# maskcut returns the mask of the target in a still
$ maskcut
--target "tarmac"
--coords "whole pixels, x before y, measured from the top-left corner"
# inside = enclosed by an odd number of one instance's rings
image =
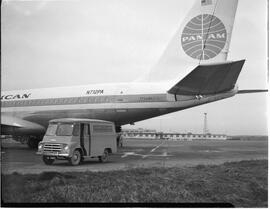
[[[41,156],[37,155],[35,150],[30,150],[26,145],[10,140],[2,140],[1,147],[1,170],[2,174],[10,174],[15,172],[23,174],[36,174],[44,172],[72,172],[76,171],[81,172],[87,171],[98,172],[135,168],[164,167],[194,166],[202,164],[221,164],[225,162],[229,162],[245,160],[268,159],[268,145],[267,141],[260,140],[248,141],[233,141],[225,140],[215,141],[211,140],[201,141],[170,141],[152,140],[130,139],[126,139],[123,144],[124,146],[118,149],[117,153],[113,154],[109,156],[109,162],[101,163],[95,158],[85,161],[77,166],[73,166],[69,165],[68,161],[62,160],[58,160],[52,165],[45,165],[42,160]]]

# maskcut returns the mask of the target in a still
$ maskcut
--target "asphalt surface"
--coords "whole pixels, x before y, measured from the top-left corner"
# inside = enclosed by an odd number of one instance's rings
[[[98,162],[98,159],[93,159],[87,160],[78,166],[70,166],[68,161],[61,160],[57,160],[54,164],[49,166],[44,164],[40,156],[36,154],[36,150],[30,150],[27,146],[11,140],[2,140],[1,149],[1,170],[3,174],[9,174],[15,172],[24,174],[31,173],[39,173],[47,171],[55,171],[59,172],[74,171],[104,171],[144,167],[161,167],[184,166],[192,166],[202,164],[220,164],[225,162],[260,159],[267,159],[268,155],[268,146],[267,141],[183,141],[177,141],[143,140],[133,139],[133,140],[124,140],[124,147],[118,149],[118,152],[110,156],[108,162],[104,163]]]

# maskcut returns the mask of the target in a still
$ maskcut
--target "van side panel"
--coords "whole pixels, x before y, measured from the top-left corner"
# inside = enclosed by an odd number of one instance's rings
[[[101,123],[92,123],[91,126],[91,156],[100,156],[104,153],[104,149],[109,148],[113,151],[111,152],[114,153],[117,151],[116,136],[114,125],[106,123],[105,124]]]

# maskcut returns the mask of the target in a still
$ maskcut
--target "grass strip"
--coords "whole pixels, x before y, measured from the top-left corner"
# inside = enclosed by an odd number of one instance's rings
[[[139,168],[126,170],[103,172],[70,172],[66,173],[56,172],[46,172],[39,174],[30,174],[24,175],[16,173],[8,175],[2,175],[2,203],[101,203],[105,202],[126,203],[168,203],[195,202],[199,203],[208,202],[213,203],[220,202],[231,203],[237,207],[267,207],[268,190],[267,181],[267,174],[268,164],[267,160],[252,160],[250,161],[231,162],[220,165],[199,165],[194,167],[170,168],[162,168],[158,167],[150,168]]]

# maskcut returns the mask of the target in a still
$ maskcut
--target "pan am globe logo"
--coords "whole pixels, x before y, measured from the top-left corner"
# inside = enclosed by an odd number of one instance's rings
[[[215,16],[208,14],[202,14],[204,15],[199,15],[190,20],[185,27],[182,32],[181,41],[182,47],[186,54],[195,59],[203,60],[207,60],[213,58],[219,54],[226,44],[227,36],[226,28],[220,19]]]

